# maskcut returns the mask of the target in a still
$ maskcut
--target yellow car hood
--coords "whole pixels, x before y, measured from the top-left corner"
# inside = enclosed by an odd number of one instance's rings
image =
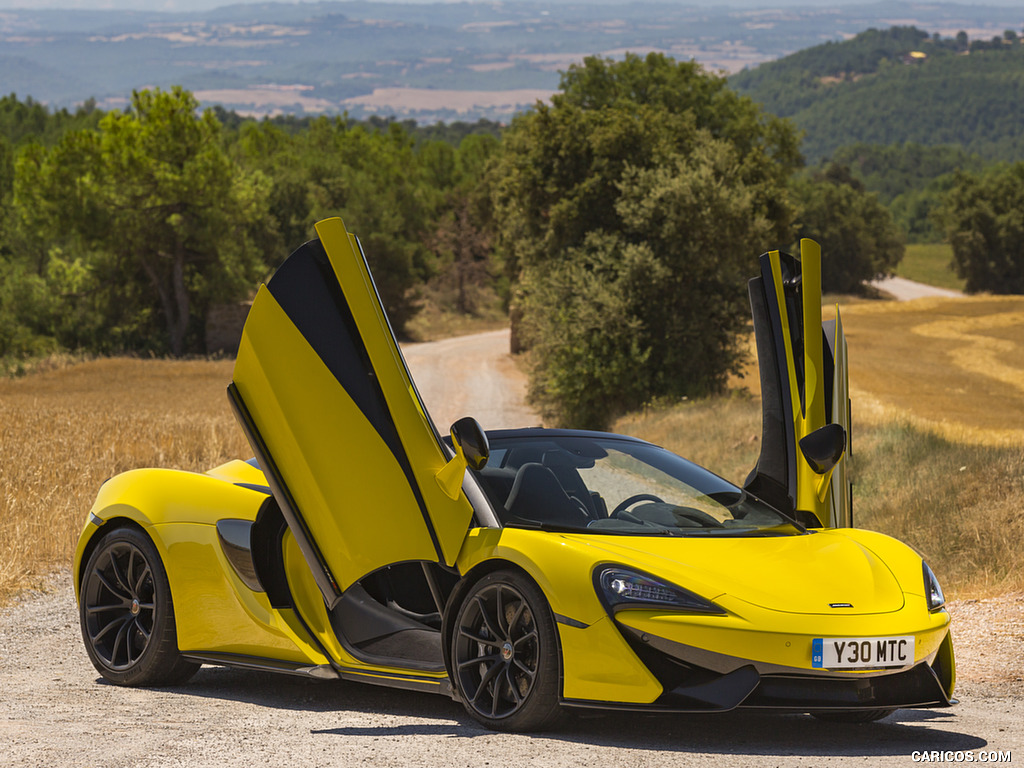
[[[568,535],[574,541],[599,551],[592,552],[597,562],[615,562],[634,567],[713,600],[726,595],[772,610],[794,613],[835,615],[838,610],[845,614],[885,613],[900,610],[904,604],[903,590],[890,569],[867,547],[836,530],[804,535],[773,537],[728,538],[700,537],[687,538]]]

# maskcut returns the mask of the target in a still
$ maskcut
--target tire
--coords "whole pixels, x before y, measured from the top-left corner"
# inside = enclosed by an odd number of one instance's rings
[[[151,686],[174,685],[185,681],[199,669],[199,664],[185,660],[178,652],[173,604],[167,575],[156,548],[146,534],[133,527],[119,527],[103,536],[89,558],[83,574],[80,596],[80,620],[84,644],[91,661],[100,674],[111,683],[128,686]]]
[[[502,570],[488,574],[472,586],[458,610],[451,641],[451,659],[455,689],[470,716],[490,729],[505,731],[538,731],[552,726],[559,720],[562,712],[559,702],[559,651],[552,614],[540,589],[524,575],[512,570]]]
[[[820,720],[828,722],[847,723],[866,723],[878,721],[892,714],[896,710],[893,708],[887,708],[885,709],[871,709],[824,712],[811,712],[812,716]]]

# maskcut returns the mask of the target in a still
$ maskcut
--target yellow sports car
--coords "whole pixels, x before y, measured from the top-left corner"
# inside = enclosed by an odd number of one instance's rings
[[[804,712],[833,719],[872,721],[900,707],[933,707],[953,704],[954,658],[943,595],[931,570],[912,549],[884,535],[852,528],[846,463],[849,422],[845,343],[840,322],[821,323],[820,254],[811,241],[801,243],[801,258],[768,252],[750,289],[764,400],[762,454],[743,489],[661,448],[636,439],[606,433],[529,429],[485,433],[471,417],[456,422],[443,440],[424,409],[388,323],[357,239],[335,218],[317,224],[318,237],[296,250],[257,295],[246,323],[228,396],[255,455],[198,474],[164,469],[131,470],[104,483],[79,541],[73,570],[86,651],[104,679],[129,686],[181,683],[206,663],[439,692],[461,701],[471,716],[492,729],[527,730],[549,727],[566,708],[709,713],[743,707]]]

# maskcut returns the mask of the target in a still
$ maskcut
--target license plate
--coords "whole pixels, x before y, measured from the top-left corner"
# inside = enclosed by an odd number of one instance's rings
[[[812,667],[826,669],[849,669],[895,667],[909,666],[914,660],[914,636],[901,636],[897,637],[842,638],[816,638],[812,640]]]

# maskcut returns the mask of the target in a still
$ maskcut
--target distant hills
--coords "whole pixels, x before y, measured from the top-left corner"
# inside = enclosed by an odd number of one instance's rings
[[[928,146],[954,144],[987,160],[1024,160],[1024,46],[1017,31],[972,40],[966,35],[947,37],[900,25],[886,30],[870,29],[847,41],[818,45],[731,77],[731,85],[779,116],[788,117],[806,133],[802,151],[811,163],[833,155],[839,147],[856,143],[886,145],[907,142]]]
[[[93,97],[102,109],[123,106],[133,89],[179,84],[196,93],[203,103],[254,115],[307,114],[394,115],[426,122],[445,120],[505,119],[557,89],[560,71],[589,55],[620,56],[625,52],[660,51],[681,59],[695,59],[710,69],[735,72],[831,41],[850,39],[867,28],[909,24],[951,36],[964,29],[971,39],[987,39],[1021,23],[1019,9],[1001,6],[881,2],[831,7],[728,7],[650,1],[637,3],[522,0],[499,2],[349,2],[257,3],[227,5],[214,10],[181,12],[0,9],[0,93],[16,93],[54,106],[69,107]]]

